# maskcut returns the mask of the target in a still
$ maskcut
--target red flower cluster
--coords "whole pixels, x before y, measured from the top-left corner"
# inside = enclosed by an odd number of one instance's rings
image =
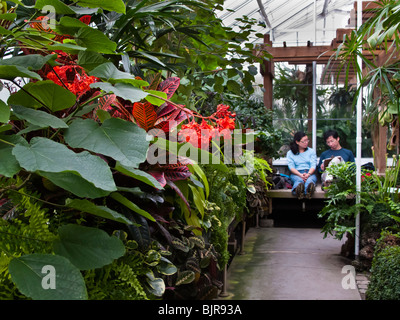
[[[191,143],[193,146],[204,149],[208,149],[211,139],[223,137],[225,139],[231,139],[231,130],[235,129],[235,120],[236,114],[229,111],[230,106],[225,105],[221,104],[217,106],[217,111],[206,119],[216,122],[213,126],[203,119],[201,123],[197,123],[194,119],[189,123],[185,125],[182,125],[181,130],[178,134],[180,140]]]
[[[87,75],[83,68],[77,65],[66,65],[62,66],[57,66],[51,71],[47,74],[47,78],[52,81],[61,86],[64,86],[73,93],[79,98],[80,97],[91,89],[90,84],[99,81],[96,77]]]
[[[364,180],[368,179],[372,177],[372,174],[368,172],[364,174],[361,176],[361,181],[366,181]]]

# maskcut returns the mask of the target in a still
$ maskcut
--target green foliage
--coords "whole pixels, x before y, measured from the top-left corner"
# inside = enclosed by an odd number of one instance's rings
[[[218,290],[222,288],[222,284],[219,280],[217,264],[220,260],[220,257],[212,243],[210,243],[201,236],[194,235],[190,227],[185,226],[178,222],[171,221],[171,225],[169,237],[171,255],[167,257],[177,267],[177,272],[166,274],[165,281],[169,288],[165,294],[165,299],[188,299],[207,300],[217,298]]]
[[[327,195],[328,199],[325,206],[318,215],[321,219],[324,217],[326,223],[322,229],[325,238],[329,232],[329,234],[334,234],[336,238],[340,239],[348,232],[352,235],[355,229],[355,218],[361,208],[361,204],[356,204],[355,201],[356,190],[355,181],[355,168],[353,163],[342,163],[340,164],[331,166],[326,170],[335,177],[332,182],[327,188]]]
[[[353,234],[356,214],[360,213],[364,224],[363,228],[366,230],[371,228],[375,229],[380,227],[395,226],[400,222],[400,218],[399,197],[396,191],[399,168],[399,162],[394,158],[393,166],[387,169],[384,176],[379,176],[374,172],[367,170],[362,170],[361,183],[361,191],[356,191],[356,169],[355,164],[349,162],[331,166],[327,168],[327,172],[334,177],[333,181],[326,189],[328,200],[326,200],[326,205],[319,214],[319,217],[326,217],[326,225],[322,228],[326,235],[335,232],[335,236],[340,239],[347,232]],[[357,193],[360,197],[360,203],[355,203]]]
[[[18,7],[1,19],[0,79],[12,81],[8,88],[12,93],[7,101],[0,101],[0,176],[9,178],[0,181],[0,208],[3,218],[0,225],[0,294],[9,299],[48,299],[53,296],[37,290],[39,263],[53,260],[62,275],[69,272],[83,275],[84,283],[79,278],[73,291],[60,279],[60,288],[68,292],[61,298],[118,299],[153,299],[162,297],[165,291],[165,279],[177,273],[179,286],[193,285],[213,269],[211,278],[216,278],[217,252],[213,243],[207,245],[202,235],[208,230],[224,256],[221,266],[226,263],[226,228],[235,215],[240,216],[245,205],[245,185],[231,170],[225,177],[224,165],[212,165],[222,173],[214,177],[214,187],[224,191],[216,197],[222,206],[220,213],[209,197],[211,188],[208,184],[208,175],[194,165],[190,180],[181,180],[176,185],[170,180],[167,187],[149,173],[151,165],[145,161],[150,142],[141,123],[147,112],[140,113],[140,121],[133,116],[134,102],[149,103],[158,111],[165,107],[177,117],[166,115],[156,120],[181,121],[186,118],[184,107],[169,100],[182,82],[174,100],[192,109],[210,90],[223,98],[229,94],[240,94],[239,81],[248,93],[258,69],[253,66],[244,71],[244,63],[262,62],[265,57],[256,58],[247,40],[249,27],[257,22],[246,18],[241,21],[245,26],[240,34],[222,25],[214,11],[222,8],[213,1],[129,1],[99,0],[79,1],[72,7],[64,1],[40,0],[30,6],[18,1]],[[41,8],[50,4],[56,9],[55,26],[44,30]],[[184,234],[174,235],[174,242],[168,236],[172,217],[185,221]],[[173,259],[180,266],[179,271],[167,257],[165,247],[176,244]],[[156,91],[161,79],[176,75],[165,90]],[[172,191],[181,211],[169,208]],[[162,242],[155,241],[157,227],[167,236]],[[129,237],[110,236],[115,230],[123,230]],[[215,293],[217,286],[211,285],[200,289]],[[125,114],[124,120],[112,118],[117,113]],[[181,178],[171,164],[169,172]],[[91,16],[89,25],[87,16],[82,16],[82,9]],[[161,167],[156,167],[156,173],[164,174]],[[187,267],[180,259],[191,260]],[[208,297],[203,291],[195,296]],[[203,150],[195,150],[196,154],[203,155]],[[161,215],[162,208],[169,214]],[[215,225],[218,220],[224,228]],[[186,254],[179,258],[176,252]]]
[[[212,243],[217,251],[221,256],[218,262],[219,266],[222,267],[228,262],[230,256],[227,250],[228,238],[228,233],[227,231],[230,224],[235,218],[240,222],[246,209],[246,194],[247,188],[242,176],[236,175],[235,168],[230,167],[228,173],[222,173],[210,167],[202,167],[208,178],[211,192],[208,201],[214,204],[208,214],[208,220],[211,226],[210,243]]]
[[[393,234],[385,230],[381,235],[376,244],[375,249],[374,256],[372,264],[370,282],[366,294],[366,298],[369,300],[400,300],[400,294],[400,234]]]
[[[176,267],[164,256],[172,253],[160,250],[158,245],[154,242],[149,251],[140,250],[137,241],[127,239],[126,233],[118,231],[124,242],[127,251],[125,255],[100,269],[92,269],[84,272],[84,277],[88,290],[89,299],[94,300],[147,300],[161,297],[164,294],[165,288],[164,280],[160,277],[176,272]]]
[[[7,191],[8,199],[7,204],[1,206],[3,218],[0,227],[0,292],[2,299],[84,299],[145,299],[162,296],[165,289],[164,280],[152,274],[169,275],[176,272],[175,266],[161,254],[170,254],[166,251],[161,251],[156,243],[148,247],[143,247],[141,251],[136,241],[127,239],[126,233],[120,231],[115,233],[118,238],[114,236],[110,237],[102,229],[85,227],[75,224],[63,224],[60,228],[53,230],[58,219],[49,216],[48,209],[42,207],[39,201],[40,195],[29,191],[24,187],[17,191],[13,188]],[[48,264],[55,267],[57,290],[44,290],[40,284],[44,275],[41,272],[43,266]],[[22,184],[10,179],[2,180],[4,187]],[[72,217],[68,220],[79,222],[78,216]],[[72,273],[76,279],[72,282]],[[59,211],[58,215],[67,214]]]
[[[368,119],[372,123],[377,120],[385,122],[391,118],[391,114],[398,114],[399,108],[399,62],[392,57],[399,45],[400,39],[396,31],[400,23],[400,17],[398,13],[398,1],[394,0],[376,2],[377,6],[374,8],[366,9],[372,13],[372,17],[365,22],[361,27],[345,37],[343,42],[338,47],[337,51],[331,58],[332,61],[339,62],[339,72],[335,75],[338,80],[340,76],[345,76],[345,86],[348,87],[350,79],[353,75],[350,76],[350,69],[352,66],[361,80],[356,92],[356,96],[362,94],[361,89],[367,86],[375,90],[367,90],[368,94],[365,97],[365,101]],[[376,49],[384,50],[389,53],[382,59],[377,59]],[[358,57],[361,58],[362,64],[369,68],[367,73],[356,62]],[[373,53],[373,60],[366,52]],[[379,89],[380,95],[375,95],[376,89]],[[353,105],[355,105],[357,99],[353,99]]]
[[[251,96],[247,99],[239,100],[231,104],[235,106],[234,110],[236,111],[238,121],[243,128],[250,128],[256,131],[255,145],[255,149],[257,153],[268,158],[278,158],[279,156],[278,152],[283,143],[282,134],[282,130],[274,127],[272,123],[274,111],[266,109],[261,99]]]

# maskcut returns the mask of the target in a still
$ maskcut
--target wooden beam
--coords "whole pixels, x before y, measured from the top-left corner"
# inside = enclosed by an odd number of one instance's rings
[[[313,61],[317,61],[317,63],[326,63],[334,52],[331,46],[324,46],[286,47],[273,47],[265,46],[264,50],[271,54],[274,58],[273,57],[274,62],[284,62],[301,61],[305,61],[302,63],[309,63]]]

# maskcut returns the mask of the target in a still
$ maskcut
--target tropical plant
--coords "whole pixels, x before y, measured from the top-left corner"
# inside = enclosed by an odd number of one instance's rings
[[[400,40],[397,31],[400,22],[398,2],[393,0],[387,0],[373,2],[373,6],[365,10],[371,14],[371,17],[357,30],[352,31],[337,48],[337,52],[332,56],[332,60],[337,60],[340,64],[338,75],[345,73],[345,86],[348,86],[350,78],[350,70],[354,70],[361,80],[355,96],[361,95],[361,90],[364,86],[370,88],[365,96],[365,101],[370,120],[379,120],[384,118],[386,114],[398,114],[399,106],[399,73],[399,62],[395,57]],[[357,58],[360,58],[367,71],[363,71],[361,67],[357,62]],[[382,50],[385,54],[378,57],[375,50]],[[380,95],[375,95],[376,89],[380,89]],[[386,118],[390,121],[390,116]]]
[[[171,99],[181,80],[155,71],[157,68],[172,71],[171,65],[155,58],[164,34],[189,34],[194,43],[202,41],[200,34],[189,33],[191,22],[181,12],[193,12],[192,18],[203,15],[213,11],[207,4],[195,2],[182,2],[86,1],[75,3],[53,0],[25,3],[9,1],[17,5],[1,15],[1,49],[0,76],[11,93],[7,101],[0,100],[0,205],[4,219],[2,233],[8,237],[0,246],[2,283],[9,286],[11,279],[17,288],[10,286],[11,297],[26,297],[36,299],[66,298],[141,299],[160,297],[165,293],[165,279],[179,270],[173,264],[180,265],[179,259],[168,261],[168,242],[156,242],[156,232],[170,234],[170,219],[175,218],[191,230],[191,236],[200,237],[212,227],[203,221],[209,194],[208,178],[197,164],[186,157],[192,153],[209,159],[214,156],[207,151],[195,148],[189,143],[180,143],[172,138],[169,128],[176,128],[182,120],[202,116]],[[56,265],[56,279],[61,281],[56,291],[45,291],[40,284],[40,271],[44,265]],[[61,279],[66,274],[75,276],[72,290]],[[53,6],[56,16],[42,16],[42,11],[47,5]],[[156,162],[149,163],[147,155],[151,150],[156,152]],[[162,53],[157,56],[174,60],[180,57]],[[78,240],[78,248],[69,250],[73,237]],[[217,161],[212,166],[221,170],[227,169]],[[177,162],[162,162],[166,155]],[[41,246],[27,245],[28,238]],[[215,34],[206,36],[211,44]],[[233,128],[230,121],[221,125]],[[168,32],[159,32],[167,24]],[[223,29],[214,19],[216,29]],[[188,98],[178,94],[176,100]],[[30,230],[38,230],[38,234],[32,235]],[[204,54],[196,63],[206,59]],[[132,30],[134,37],[127,36]],[[171,39],[170,44],[179,45]]]
[[[319,217],[326,217],[326,224],[323,229],[326,235],[329,233],[336,232],[336,237],[341,238],[347,231],[352,235],[355,228],[355,218],[357,214],[361,214],[365,223],[371,226],[365,225],[362,228],[367,229],[373,225],[378,226],[387,226],[396,227],[400,220],[400,211],[397,181],[400,167],[398,159],[394,155],[392,167],[387,169],[384,176],[379,175],[375,172],[370,170],[362,170],[361,185],[361,191],[356,189],[356,172],[354,163],[349,162],[332,166],[327,168],[328,172],[334,176],[333,183],[326,187],[327,198],[326,205],[321,211]],[[360,197],[360,203],[355,203],[356,195]]]

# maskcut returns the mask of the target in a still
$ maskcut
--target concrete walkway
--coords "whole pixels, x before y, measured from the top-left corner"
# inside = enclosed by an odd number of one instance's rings
[[[361,300],[357,287],[353,289],[343,289],[342,280],[351,273],[342,273],[342,268],[346,265],[351,265],[351,261],[340,255],[341,242],[331,237],[323,239],[323,235],[318,228],[252,228],[246,233],[244,254],[235,256],[228,270],[227,297],[219,299],[252,300]]]

